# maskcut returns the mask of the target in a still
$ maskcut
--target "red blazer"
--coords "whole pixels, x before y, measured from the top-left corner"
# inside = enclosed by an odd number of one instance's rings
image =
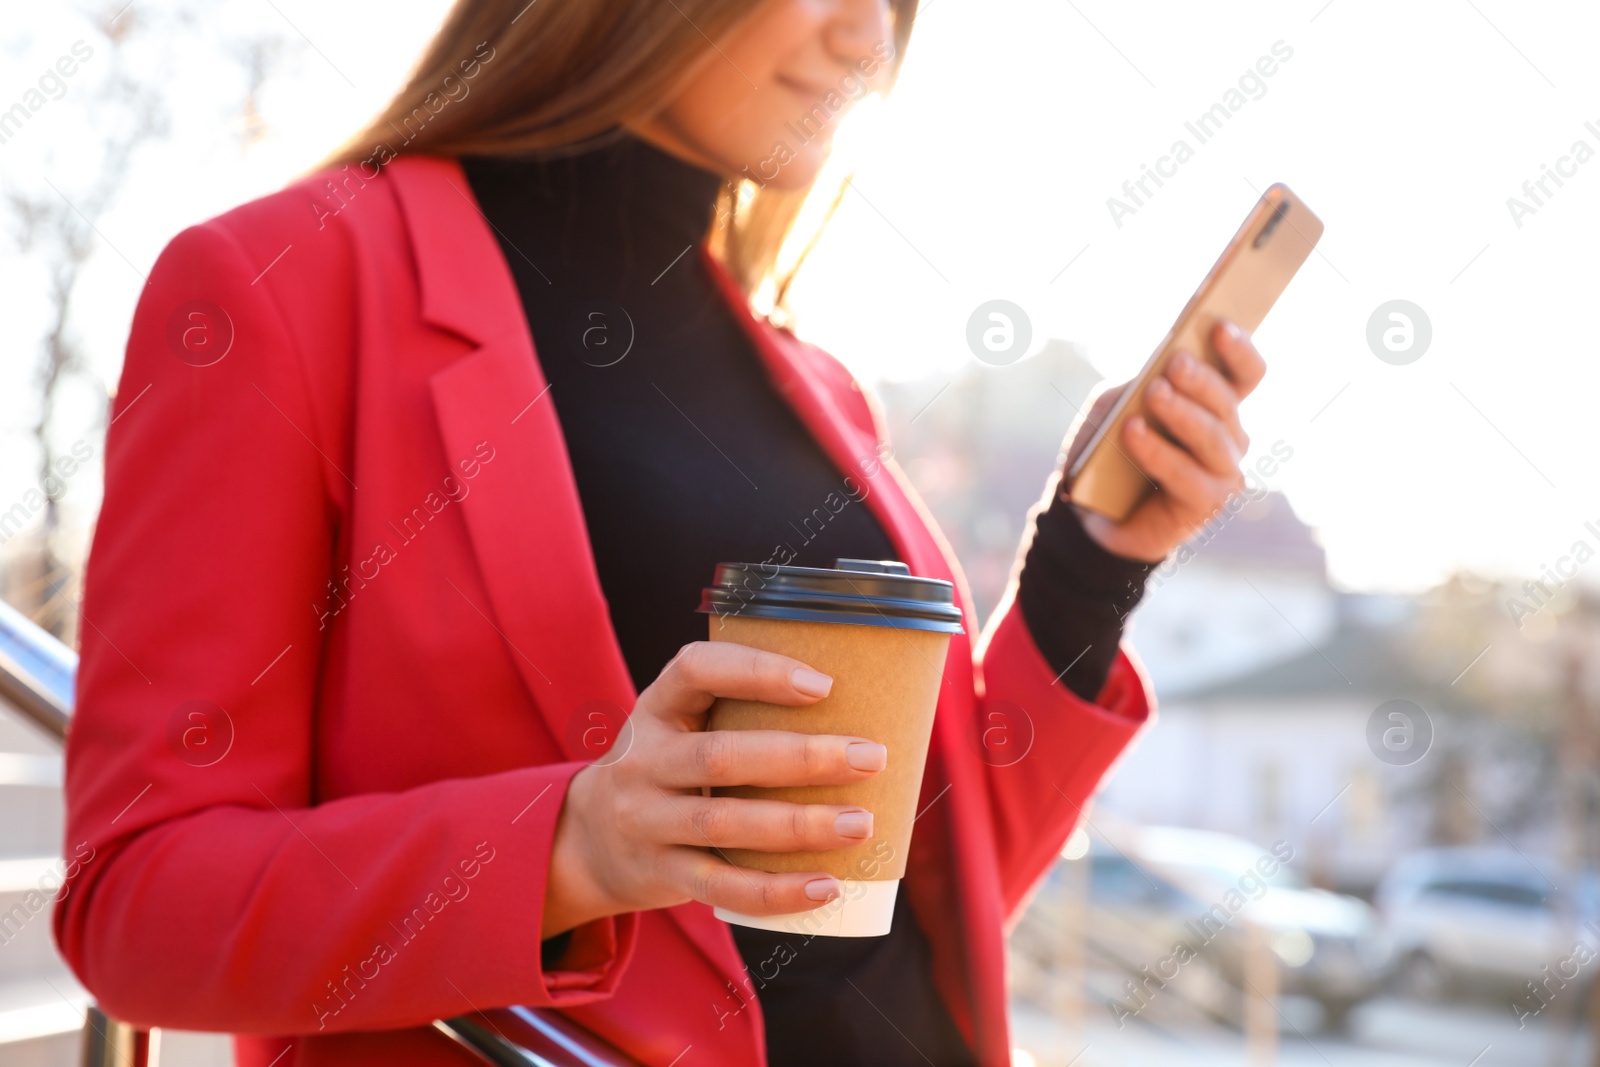
[[[581,926],[557,968],[541,969],[540,918],[552,835],[570,777],[581,768],[585,706],[631,708],[635,694],[608,621],[562,436],[507,263],[455,162],[413,156],[364,181],[354,170],[317,176],[181,233],[160,256],[137,310],[107,439],[106,493],[88,568],[77,715],[67,750],[67,855],[83,857],[54,916],[60,949],[108,1013],[141,1025],[235,1032],[241,1066],[466,1064],[472,1060],[427,1025],[435,1018],[509,1003],[557,1007],[649,1065],[763,1064],[763,1017],[728,929],[698,902]],[[1095,705],[1056,685],[1009,594],[981,639],[951,642],[905,891],[932,943],[937,987],[984,1064],[1008,1064],[1003,928],[1056,855],[1104,773],[1150,714],[1151,700],[1137,666],[1121,655]],[[870,400],[840,363],[753,316],[730,278],[712,267],[778,389],[842,470],[865,480],[867,503],[914,574],[951,579],[968,605],[954,557],[891,458]]]

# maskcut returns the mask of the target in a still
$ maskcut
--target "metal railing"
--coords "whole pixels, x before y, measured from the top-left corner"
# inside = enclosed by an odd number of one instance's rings
[[[502,1067],[638,1067],[637,1062],[555,1011],[510,1006],[434,1022],[434,1027],[487,1063]],[[0,601],[0,705],[11,705],[58,743],[64,745],[71,722],[78,657],[74,652],[4,601]],[[114,1019],[91,1003],[86,1012],[82,1049],[82,1067],[157,1067],[159,1035]]]
[[[78,656],[68,648],[4,601],[0,601],[0,699],[9,703],[58,743],[64,743],[70,719]]]

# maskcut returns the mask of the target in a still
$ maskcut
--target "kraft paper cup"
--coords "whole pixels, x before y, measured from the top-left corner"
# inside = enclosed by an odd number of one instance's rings
[[[767,788],[741,786],[714,789],[714,795],[858,806],[874,813],[874,836],[858,844],[834,850],[779,853],[745,849],[718,850],[734,865],[769,872],[823,871],[841,880],[842,896],[815,909],[782,915],[748,916],[717,907],[715,914],[726,921],[754,928],[807,935],[880,936],[889,933],[899,882],[904,872],[950,634],[963,632],[951,582],[910,576],[905,564],[889,561],[839,560],[833,569],[721,563],[699,609],[710,615],[710,639],[738,643],[792,657],[834,678],[830,695],[810,706],[797,707],[719,698],[709,712],[708,729],[769,729],[863,737],[887,746],[888,767],[867,781],[850,785]]]

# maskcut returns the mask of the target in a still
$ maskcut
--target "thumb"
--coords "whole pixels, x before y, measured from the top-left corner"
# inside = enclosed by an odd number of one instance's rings
[[[1086,414],[1082,415],[1068,435],[1070,442],[1064,465],[1068,468],[1077,460],[1090,440],[1105,421],[1119,398],[1132,383],[1126,382],[1102,392],[1090,406]]]

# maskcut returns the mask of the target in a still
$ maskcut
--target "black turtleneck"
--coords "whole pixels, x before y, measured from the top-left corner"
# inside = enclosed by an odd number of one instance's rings
[[[694,611],[717,562],[771,560],[778,545],[793,546],[797,566],[831,566],[837,557],[892,558],[896,553],[866,506],[852,500],[834,516],[823,501],[849,500],[843,475],[814,442],[792,409],[771,387],[749,339],[719,294],[698,251],[711,220],[721,179],[633,138],[581,154],[543,161],[470,159],[465,164],[470,183],[498,236],[521,292],[536,349],[562,426],[611,618],[636,688],[645,688],[683,644],[706,638],[706,618]]]
[[[717,562],[769,560],[782,545],[797,565],[830,567],[836,558],[894,558],[888,536],[765,375],[764,365],[699,257],[722,179],[628,136],[601,147],[553,158],[468,158],[462,163],[481,208],[496,232],[521,295],[540,363],[565,437],[601,584],[621,649],[636,687],[645,688],[683,644],[706,637],[705,618],[694,611]],[[768,1057],[774,1067],[816,1062],[960,1065],[974,1062],[933,985],[928,942],[903,902],[889,935],[871,939],[805,938],[732,927],[766,1020]],[[1138,598],[1127,563],[1097,550],[1063,506],[1043,515],[1026,567],[1067,588],[1029,593],[1022,606],[1041,615],[1036,641],[1071,689],[1091,697],[1104,682],[1126,609]],[[1091,605],[1073,588],[1077,572],[1094,573]]]

